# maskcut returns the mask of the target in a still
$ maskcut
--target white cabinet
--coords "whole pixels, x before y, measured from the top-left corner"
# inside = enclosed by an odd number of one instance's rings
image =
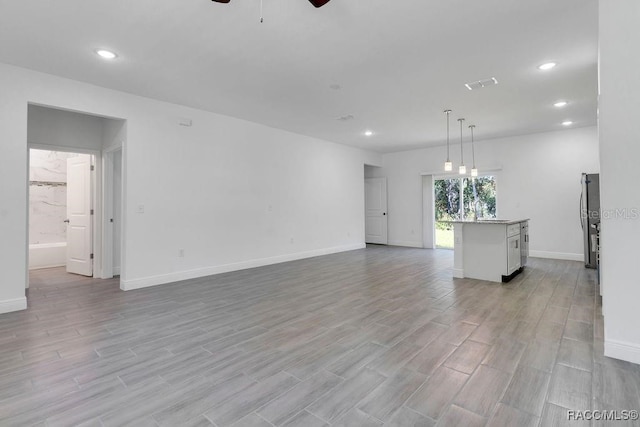
[[[520,232],[518,234],[507,238],[507,272],[506,276],[510,275],[521,267],[521,253],[520,236]]]
[[[522,270],[522,243],[521,239],[522,223],[526,224],[527,220],[510,221],[503,220],[483,221],[452,221],[454,225],[454,277],[469,278],[499,282],[509,281]]]

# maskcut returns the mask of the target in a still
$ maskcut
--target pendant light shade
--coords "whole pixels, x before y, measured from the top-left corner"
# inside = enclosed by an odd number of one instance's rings
[[[466,167],[464,163],[463,148],[463,122],[466,120],[463,118],[459,118],[458,120],[460,124],[460,137],[461,157],[461,163],[459,167],[459,174],[462,175],[466,174]]]
[[[446,115],[447,133],[446,145],[447,143],[447,157],[446,161],[444,165],[444,170],[448,172],[452,171],[453,165],[450,159],[450,115],[451,111],[452,110],[448,109],[443,111]]]
[[[472,156],[472,163],[471,176],[473,177],[477,177],[478,175],[478,169],[476,168],[475,161],[475,157],[474,136],[474,130],[476,126],[474,125],[469,125],[469,126],[471,133]]]

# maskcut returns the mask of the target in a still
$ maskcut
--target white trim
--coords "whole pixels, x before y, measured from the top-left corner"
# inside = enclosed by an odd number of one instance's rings
[[[121,268],[119,267],[113,267],[113,276],[118,276],[122,273],[119,272],[121,272]]]
[[[49,151],[62,152],[70,153],[75,154],[79,154],[100,155],[100,150],[90,149],[77,147],[63,146],[38,143],[28,142],[28,149],[33,149]]]
[[[365,243],[356,244],[333,247],[271,257],[244,261],[233,263],[165,274],[129,280],[121,280],[121,289],[126,291],[180,281],[246,269],[275,264],[291,261],[319,256],[366,248]]]
[[[113,173],[114,169],[113,164],[114,149],[107,149],[103,151],[102,163],[103,167],[102,171],[103,193],[102,191],[103,203],[103,216],[100,224],[102,236],[102,253],[104,257],[102,265],[102,270],[100,278],[105,279],[109,279],[113,277],[113,225],[109,220],[114,217],[113,208]]]
[[[456,278],[464,278],[464,271],[461,269],[454,268],[453,271],[453,277]]]
[[[415,248],[423,248],[423,246],[422,242],[418,241],[408,241],[394,240],[388,242],[388,245],[391,246],[410,247]]]
[[[640,364],[640,345],[633,343],[625,342],[614,340],[605,340],[604,345],[604,354],[605,356],[626,361],[637,364]]]
[[[580,253],[564,253],[560,252],[538,251],[530,251],[529,256],[535,258],[555,259],[560,260],[579,261],[584,262],[584,254]]]
[[[5,313],[23,310],[27,309],[27,301],[26,297],[19,298],[8,300],[0,301],[0,314]]]

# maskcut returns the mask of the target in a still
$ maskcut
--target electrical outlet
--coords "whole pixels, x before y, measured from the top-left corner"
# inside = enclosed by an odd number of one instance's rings
[[[178,257],[182,257],[181,258],[185,256],[184,253],[184,248],[183,250],[182,248],[178,250]]]

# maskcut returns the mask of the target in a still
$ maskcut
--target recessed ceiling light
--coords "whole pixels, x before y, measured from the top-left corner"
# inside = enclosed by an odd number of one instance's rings
[[[373,136],[374,132],[370,130],[366,130],[364,133],[364,135],[368,137]]]
[[[329,87],[330,89],[335,90],[340,90],[341,88],[342,87],[338,84],[331,84]]]
[[[117,54],[108,50],[102,49],[98,49],[97,51],[96,49],[96,54],[105,59],[112,60],[110,59],[115,59],[117,56]]]
[[[538,65],[538,69],[543,70],[549,70],[553,68],[557,65],[555,62],[548,62],[550,63],[545,63],[539,66]]]
[[[569,126],[573,124],[573,121],[568,120],[561,123],[563,124],[561,125],[565,126]]]
[[[555,103],[554,102],[554,107],[560,108],[565,106],[569,103],[566,101],[559,101]]]

